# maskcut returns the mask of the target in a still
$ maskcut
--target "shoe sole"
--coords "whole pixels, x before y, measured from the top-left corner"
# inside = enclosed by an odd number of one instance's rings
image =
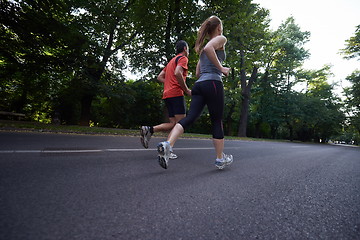
[[[158,154],[159,154],[158,156],[158,160],[159,164],[162,168],[167,169],[168,165],[166,161],[164,155],[165,157],[165,149],[162,143],[160,143],[157,147]]]
[[[231,162],[225,163],[225,164],[220,166],[215,164],[216,167],[220,170],[224,169],[225,167],[231,164],[232,164],[233,160]]]
[[[226,166],[226,164],[220,166],[218,165],[214,165],[220,170],[221,170],[225,168]]]
[[[141,139],[140,139],[142,144],[144,148],[148,148],[148,144],[145,140],[145,134],[142,128],[140,130]]]
[[[159,164],[162,168],[167,169],[167,166],[166,161],[164,157],[158,156],[158,160]]]

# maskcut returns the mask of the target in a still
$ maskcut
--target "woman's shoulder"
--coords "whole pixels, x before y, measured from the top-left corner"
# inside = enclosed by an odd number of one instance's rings
[[[222,35],[219,35],[215,37],[210,40],[207,45],[212,45],[216,50],[219,49],[219,50],[224,48],[225,45],[227,41],[226,37]]]
[[[222,41],[226,42],[227,40],[227,38],[223,35],[219,35],[213,38],[213,39],[217,41]]]

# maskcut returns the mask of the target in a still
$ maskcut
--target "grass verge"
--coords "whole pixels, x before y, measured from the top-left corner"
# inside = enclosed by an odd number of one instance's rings
[[[0,130],[5,131],[26,131],[41,132],[58,133],[79,134],[102,135],[108,135],[131,136],[139,136],[139,129],[124,129],[112,128],[94,127],[90,127],[74,125],[62,125],[46,124],[37,122],[17,121],[4,120],[0,120]],[[206,134],[188,133],[184,133],[181,137],[188,138],[200,138],[207,139],[212,138],[212,135]],[[230,140],[238,140],[259,141],[263,141],[267,139],[245,138],[235,137],[229,136],[225,136],[225,139]],[[166,137],[169,133],[156,133],[156,137]]]

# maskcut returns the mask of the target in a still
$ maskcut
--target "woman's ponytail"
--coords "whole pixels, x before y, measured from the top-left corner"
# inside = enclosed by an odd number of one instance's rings
[[[201,25],[197,35],[197,39],[195,45],[195,51],[199,54],[201,53],[205,39],[215,31],[219,24],[221,24],[221,20],[217,17],[215,16],[211,16],[202,23],[202,25]]]

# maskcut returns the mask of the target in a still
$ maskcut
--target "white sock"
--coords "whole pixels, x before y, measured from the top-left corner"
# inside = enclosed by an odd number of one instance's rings
[[[223,162],[224,160],[224,153],[222,153],[222,155],[223,157],[219,159],[220,158],[216,158],[216,162],[217,161]]]

